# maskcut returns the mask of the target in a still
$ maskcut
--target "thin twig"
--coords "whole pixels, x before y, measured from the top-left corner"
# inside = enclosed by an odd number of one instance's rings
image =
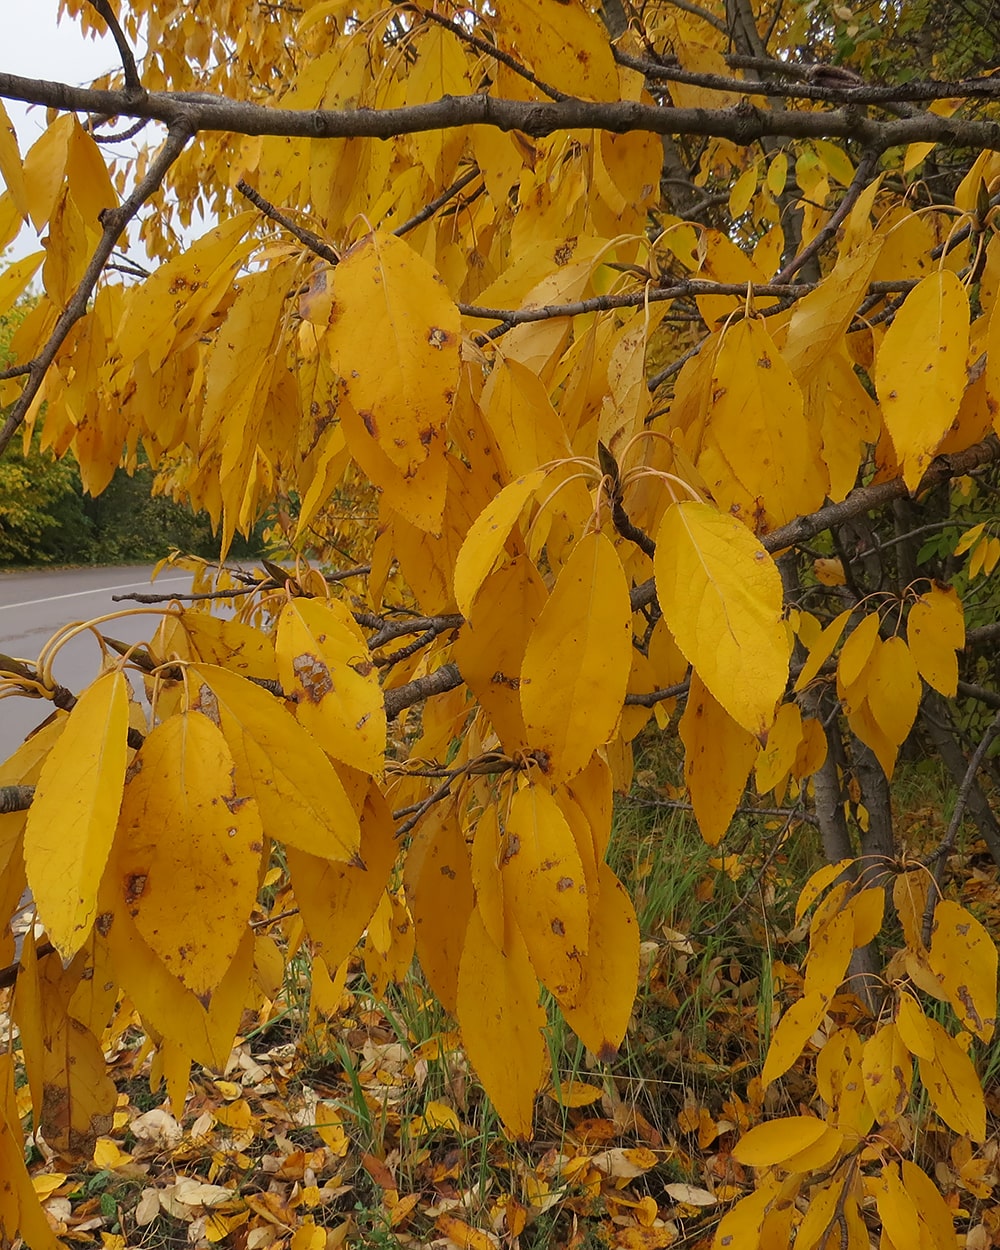
[[[283,227],[310,250],[332,265],[338,265],[341,257],[333,248],[312,231],[299,225],[269,202],[264,197],[241,178],[237,184],[236,189],[267,217]]]
[[[987,751],[994,740],[1000,733],[1000,710],[987,728],[970,761],[956,797],[955,806],[944,839],[925,861],[925,867],[933,863],[933,885],[928,891],[928,897],[923,918],[922,936],[925,947],[930,942],[934,911],[941,893],[948,857],[953,851],[959,829],[979,770]]]
[[[103,19],[107,25],[117,46],[122,63],[126,92],[141,97],[144,93],[134,55],[116,16],[108,0],[89,0],[91,5]]]
[[[413,216],[393,231],[396,236],[401,237],[427,220],[450,199],[461,191],[481,173],[477,165],[471,170],[451,184],[448,188]]]
[[[483,54],[495,59],[536,87],[553,101],[560,102],[572,98],[568,95],[542,81],[520,62],[488,41],[477,36],[462,26],[435,12],[415,7],[415,12],[425,19],[431,21],[448,30],[459,39]]]
[[[786,283],[812,258],[817,255],[826,242],[833,237],[863,191],[870,183],[878,164],[879,156],[877,152],[870,151],[864,154],[841,201],[826,223],[809,243],[781,269],[774,279],[775,284]]]

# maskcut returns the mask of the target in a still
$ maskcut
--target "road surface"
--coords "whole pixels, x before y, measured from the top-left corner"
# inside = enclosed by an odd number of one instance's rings
[[[34,663],[46,641],[62,626],[126,608],[129,604],[112,602],[112,595],[136,591],[189,592],[192,574],[165,570],[152,586],[149,581],[153,565],[0,573],[0,653]],[[0,699],[0,763],[8,757],[32,729],[52,712],[51,702],[17,697]],[[100,649],[92,634],[83,632],[60,649],[54,663],[55,680],[77,693],[99,673]],[[110,622],[102,628],[111,636],[131,643],[148,637],[156,627],[156,618],[149,614]]]

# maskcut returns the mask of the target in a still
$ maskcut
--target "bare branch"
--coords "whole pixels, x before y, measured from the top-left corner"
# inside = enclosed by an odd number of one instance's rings
[[[143,95],[143,89],[134,55],[115,14],[108,0],[89,0],[91,5],[105,21],[117,46],[122,62],[126,91],[133,95]]]
[[[122,90],[79,88],[62,83],[0,72],[0,97],[57,109],[102,115],[154,119],[192,135],[201,131],[314,138],[386,138],[479,125],[540,137],[567,130],[585,129],[723,138],[744,147],[768,138],[851,139],[876,152],[921,141],[1000,151],[1000,122],[981,118],[942,117],[928,112],[887,120],[868,118],[856,102],[824,112],[756,108],[748,102],[723,110],[667,108],[628,100],[607,102],[566,99],[549,102],[511,100],[482,94],[446,97],[424,104],[383,109],[301,110],[269,107],[202,92],[148,92],[139,100]],[[1000,79],[966,84],[968,99],[1000,95]],[[936,99],[940,91],[962,90],[962,84],[935,84],[928,97]],[[888,90],[889,99],[902,98],[904,88]]]
[[[438,196],[417,213],[393,231],[397,237],[401,237],[427,220],[441,207],[473,181],[480,173],[477,165],[471,170],[454,182]]]
[[[266,216],[284,228],[310,250],[332,265],[339,265],[340,258],[337,251],[313,232],[297,224],[289,217],[281,212],[241,178],[237,184],[236,189]]]

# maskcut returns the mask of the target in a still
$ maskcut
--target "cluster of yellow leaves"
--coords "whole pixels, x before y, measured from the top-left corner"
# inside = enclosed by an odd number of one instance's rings
[[[255,596],[235,622],[171,609],[147,651],[150,715],[131,701],[122,663],[104,673],[4,767],[5,781],[38,786],[29,816],[0,816],[5,916],[28,886],[60,960],[41,960],[28,939],[14,1002],[34,1112],[49,1140],[80,1151],[102,1132],[113,1101],[100,1064],[102,1030],[131,1004],[160,1048],[163,1080],[179,1092],[193,1062],[224,1063],[245,1004],[272,987],[285,955],[263,930],[258,900],[278,844],[289,872],[284,901],[300,913],[287,948],[311,941],[321,1001],[335,1005],[358,938],[376,991],[405,975],[415,953],[508,1128],[527,1136],[546,1061],[541,984],[594,1054],[608,1057],[625,1037],[640,962],[635,910],[606,862],[613,794],[632,781],[632,741],[649,718],[670,724],[656,693],[689,683],[680,725],[686,783],[704,837],[723,837],[753,771],[759,794],[800,792],[827,757],[823,725],[803,710],[811,683],[832,675],[847,722],[890,777],[926,684],[953,696],[964,633],[962,604],[948,587],[913,588],[894,622],[858,603],[829,624],[787,607],[779,571],[761,538],[851,491],[872,452],[877,473],[916,489],[933,456],[978,442],[1000,421],[1000,242],[987,243],[973,305],[962,272],[979,238],[934,257],[942,223],[868,186],[824,255],[822,280],[791,308],[720,293],[696,297],[707,332],[655,409],[646,379],[653,359],[695,346],[659,301],[550,316],[550,306],[625,294],[677,275],[745,285],[772,279],[785,255],[781,201],[791,178],[807,198],[800,243],[813,241],[855,169],[836,145],[810,140],[759,156],[717,139],[706,145],[698,178],[734,173],[728,207],[751,231],[694,230],[659,201],[662,148],[655,135],[578,132],[535,138],[482,126],[370,141],[201,134],[176,165],[168,185],[186,221],[199,203],[219,222],[186,248],[171,247],[163,215],[147,214],[142,237],[162,264],[141,283],[105,279],[58,353],[30,414],[49,449],[74,454],[93,493],[143,446],[167,490],[209,511],[225,548],[275,500],[300,499],[289,540],[303,548],[336,491],[378,497],[367,582],[336,598],[306,569],[280,594]],[[416,14],[338,0],[290,6],[146,0],[124,17],[127,36],[145,35],[148,89],[209,90],[294,109],[394,107],[489,90],[523,100],[546,94],[510,58],[556,89],[596,100],[643,100],[641,77],[618,63],[596,13],[577,1],[519,0],[476,14],[503,59]],[[12,337],[14,362],[35,357],[85,270],[104,210],[117,204],[130,181],[72,116],[59,116],[23,157],[0,112],[0,249],[31,223],[45,247],[0,276],[0,306],[17,300],[41,265],[43,293]],[[821,1083],[833,1120],[792,1126],[780,1159],[748,1136],[746,1163],[841,1170],[808,1211],[820,1238],[833,1211],[857,1237],[860,1173],[842,1162],[902,1095],[841,1096],[882,1052],[848,1032],[827,1044]],[[880,929],[881,891],[833,886],[815,912],[803,994],[776,1029],[764,1079],[785,1074],[827,1017],[852,953]],[[982,1131],[960,1045],[899,990],[889,1038],[918,1063],[931,1105],[956,1132]],[[622,47],[671,46],[684,68],[728,73],[718,24],[653,4]],[[963,919],[924,952],[911,924],[906,973],[924,994],[934,983],[977,1037],[986,1026],[985,998],[955,971]],[[387,770],[385,695],[456,663],[465,684],[403,719]],[[768,1180],[731,1217],[776,1239],[795,1206],[785,1183]],[[371,646],[363,622],[405,614],[453,619],[421,646]],[[240,179],[323,241],[320,255],[239,205]],[[894,318],[854,323],[870,282],[913,280]],[[934,1221],[915,1176],[887,1165],[867,1196],[894,1210],[900,1185]],[[997,155],[983,154],[956,192],[960,212],[1000,170]],[[20,1180],[0,1191],[5,1232],[28,1219]],[[400,878],[393,811],[416,815]],[[795,635],[809,656],[787,697]],[[442,213],[424,212],[444,188],[468,178]],[[702,89],[677,83],[677,104],[704,106]],[[425,807],[428,775],[448,780],[439,802]],[[0,380],[0,403],[15,399],[22,382]],[[617,509],[648,541],[631,542]]]
[[[967,909],[947,899],[936,901],[928,946],[923,937],[929,890],[937,889],[923,868],[899,871],[892,885],[892,901],[906,941],[886,971],[890,983],[881,1020],[869,1020],[862,1031],[836,1022],[847,1004],[838,993],[855,950],[869,944],[882,927],[885,886],[857,888],[849,876],[850,860],[815,872],[799,897],[796,920],[821,896],[809,926],[809,949],[802,996],[785,1011],[773,1033],[762,1075],[765,1087],[788,1071],[807,1047],[816,1047],[815,1078],[822,1113],[772,1119],[747,1131],[733,1150],[734,1160],[759,1170],[759,1186],[722,1218],[714,1246],[769,1246],[789,1237],[797,1225],[796,1245],[822,1247],[835,1227],[851,1250],[866,1250],[870,1238],[861,1211],[875,1207],[884,1232],[893,1246],[926,1245],[941,1250],[954,1246],[953,1213],[932,1180],[914,1162],[897,1160],[911,1142],[914,1066],[934,1116],[966,1142],[982,1145],[986,1140],[987,1110],[982,1085],[969,1052],[975,1040],[989,1044],[996,1026],[997,949],[987,930]],[[921,993],[949,1006],[964,1030],[955,1037],[923,1008]]]

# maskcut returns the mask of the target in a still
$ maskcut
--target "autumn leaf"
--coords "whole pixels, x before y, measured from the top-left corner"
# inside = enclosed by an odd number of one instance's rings
[[[98,890],[113,840],[121,806],[127,756],[128,684],[122,672],[115,670],[97,679],[80,697],[44,763],[25,829],[25,861],[29,884],[53,943],[68,958],[84,944],[96,915]]]
[[[770,727],[788,676],[789,641],[782,619],[781,579],[769,555],[743,524],[702,503],[684,502],[667,509],[658,532],[654,564],[658,596],[664,616],[679,647],[719,704],[748,732],[760,736]]]

